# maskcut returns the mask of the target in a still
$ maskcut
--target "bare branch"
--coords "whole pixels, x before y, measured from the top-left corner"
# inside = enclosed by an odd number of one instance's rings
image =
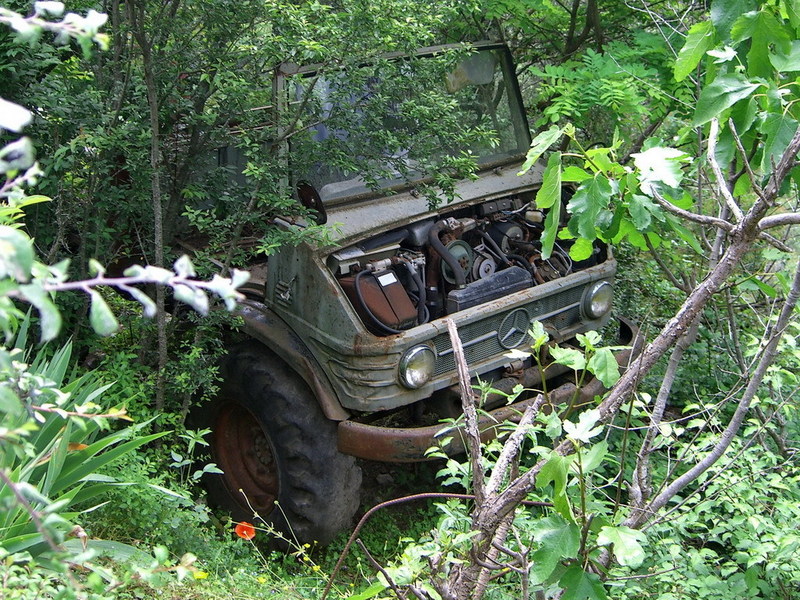
[[[703,225],[711,226],[719,228],[729,232],[733,230],[735,226],[731,223],[715,217],[694,213],[681,209],[664,199],[657,191],[653,190],[655,200],[660,206],[669,212],[686,220],[694,222]]]
[[[482,460],[480,434],[476,406],[476,396],[469,384],[471,379],[461,343],[455,323],[452,319],[446,319],[447,325],[458,373],[462,404],[465,420],[465,429],[469,456],[472,469],[472,482],[477,504],[481,504],[485,496],[484,471]]]
[[[717,181],[718,188],[726,203],[733,215],[735,220],[739,223],[743,218],[743,212],[736,202],[732,194],[728,188],[727,182],[724,177],[715,155],[717,141],[719,133],[719,120],[715,118],[711,121],[709,134],[707,142],[708,147],[707,152],[708,160]]]
[[[783,226],[800,224],[800,213],[784,213],[780,214],[772,215],[763,218],[758,224],[759,230],[763,231],[771,228]]]
[[[758,364],[750,379],[733,416],[712,450],[700,461],[685,473],[678,477],[653,499],[643,510],[634,512],[625,522],[626,526],[637,527],[646,522],[650,517],[661,509],[677,494],[719,460],[729,447],[746,417],[753,399],[777,353],[779,342],[791,318],[800,297],[800,264],[798,264],[792,287],[786,299],[771,336],[762,353]]]

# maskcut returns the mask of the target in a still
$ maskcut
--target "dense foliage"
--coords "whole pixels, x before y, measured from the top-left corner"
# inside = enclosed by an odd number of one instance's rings
[[[178,597],[236,597],[447,598],[793,598],[800,594],[797,444],[800,354],[797,309],[798,197],[800,10],[792,1],[719,0],[670,6],[605,2],[380,0],[229,2],[213,0],[111,1],[101,5],[42,2],[33,9],[11,2],[0,8],[0,122],[4,146],[0,151],[0,323],[7,341],[0,351],[0,580],[10,598],[123,598],[148,596],[156,586]],[[620,245],[621,310],[639,320],[654,342],[595,411],[523,417],[522,425],[463,460],[445,460],[438,477],[446,490],[479,498],[382,509],[359,533],[367,559],[354,550],[334,566],[341,545],[318,551],[297,544],[289,555],[267,551],[268,528],[259,522],[235,529],[205,506],[197,482],[212,466],[201,457],[208,431],[187,429],[189,409],[214,394],[225,336],[237,328],[235,317],[208,309],[217,299],[232,306],[244,267],[286,244],[326,239],[327,227],[275,228],[276,219],[314,220],[286,191],[282,142],[289,139],[311,166],[317,151],[338,168],[363,171],[375,182],[386,168],[403,171],[406,156],[387,164],[380,151],[408,146],[444,197],[475,166],[470,156],[437,156],[432,147],[493,143],[481,126],[467,126],[429,85],[455,58],[444,54],[430,72],[360,101],[396,110],[398,120],[423,124],[394,138],[356,110],[331,114],[329,126],[353,132],[352,138],[314,144],[307,112],[319,98],[298,92],[296,110],[276,116],[273,82],[285,63],[320,64],[320,75],[344,83],[331,87],[338,106],[376,78],[372,68],[407,69],[375,58],[438,43],[501,36],[514,49],[535,139],[526,165],[547,163],[537,207],[550,210],[543,244],[551,249],[558,235],[573,237],[572,258],[582,260],[595,238]],[[577,349],[552,352],[555,360],[575,370],[579,385],[587,371],[612,384],[620,375],[599,335],[588,334]],[[557,232],[564,184],[574,187],[567,230]],[[546,332],[534,329],[534,353],[546,343]],[[36,346],[38,336],[58,346]]]

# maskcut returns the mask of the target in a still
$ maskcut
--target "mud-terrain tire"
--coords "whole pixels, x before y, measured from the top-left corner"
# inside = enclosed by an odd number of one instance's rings
[[[223,382],[219,393],[206,412],[206,419],[212,430],[210,441],[212,459],[225,474],[211,477],[206,483],[210,502],[230,511],[234,519],[253,522],[256,513],[292,542],[326,544],[340,531],[348,527],[359,504],[361,472],[354,458],[337,452],[337,424],[326,418],[307,384],[281,359],[257,343],[248,343],[234,348],[222,365]],[[277,539],[275,545],[286,548],[290,545]]]

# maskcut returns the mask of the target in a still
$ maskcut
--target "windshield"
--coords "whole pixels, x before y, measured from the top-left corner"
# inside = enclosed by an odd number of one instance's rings
[[[437,176],[441,172],[467,164],[479,166],[499,162],[525,153],[530,142],[527,126],[508,51],[500,46],[473,51],[457,50],[378,62],[346,71],[297,75],[290,83],[291,104],[299,108],[304,124],[303,134],[292,137],[292,168],[295,178],[312,184],[325,202]]]

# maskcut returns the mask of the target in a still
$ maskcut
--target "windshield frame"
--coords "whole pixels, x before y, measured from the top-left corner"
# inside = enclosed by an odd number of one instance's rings
[[[503,79],[508,97],[506,101],[509,109],[513,136],[517,143],[517,147],[502,155],[477,162],[476,174],[522,160],[531,142],[531,135],[513,60],[508,46],[499,42],[484,41],[471,43],[442,45],[422,48],[411,54],[397,52],[380,55],[376,60],[401,60],[410,56],[422,58],[439,54],[451,50],[496,51],[498,56]],[[360,188],[354,193],[346,193],[323,199],[324,206],[333,206],[391,194],[417,187],[431,184],[434,178],[431,174],[417,178],[390,180],[378,189]],[[281,96],[289,107],[289,96],[296,77],[313,78],[326,71],[331,72],[336,70],[322,65],[310,65],[301,67],[291,64],[285,64],[279,71],[276,85],[281,92]],[[290,179],[293,187],[302,182],[308,183],[304,176],[290,173]],[[371,65],[374,61],[364,61],[363,66]],[[299,101],[293,101],[290,105],[298,105]]]

